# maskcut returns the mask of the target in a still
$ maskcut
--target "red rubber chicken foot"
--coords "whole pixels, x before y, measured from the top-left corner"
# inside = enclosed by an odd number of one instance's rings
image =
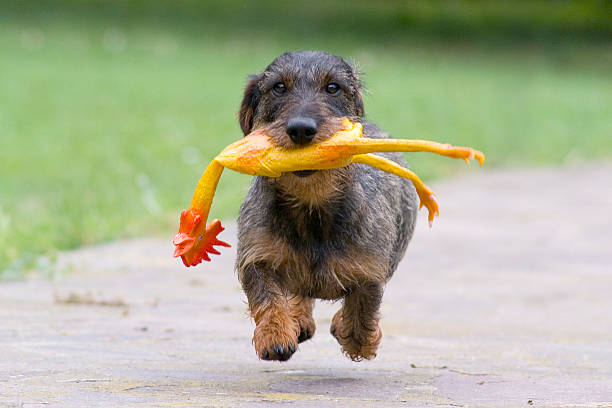
[[[204,230],[202,234],[197,233],[201,226],[206,224],[196,209],[182,210],[179,231],[173,240],[175,246],[174,257],[182,256],[181,257],[185,266],[194,266],[198,264],[203,260],[210,261],[209,253],[217,255],[221,253],[213,247],[216,245],[230,247],[228,243],[217,239],[217,235],[224,230],[219,219],[214,219]]]

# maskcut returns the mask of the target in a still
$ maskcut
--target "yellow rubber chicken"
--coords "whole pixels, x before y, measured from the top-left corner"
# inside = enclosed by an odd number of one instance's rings
[[[224,149],[208,166],[197,185],[190,207],[182,212],[179,230],[173,241],[175,248],[174,257],[180,256],[186,266],[195,266],[203,260],[210,261],[208,254],[220,254],[213,246],[230,246],[225,242],[218,240],[217,236],[223,229],[219,220],[215,219],[207,226],[206,222],[214,194],[224,167],[246,174],[273,177],[280,177],[283,173],[304,170],[319,170],[339,168],[354,163],[362,163],[408,179],[412,181],[420,199],[420,207],[424,206],[429,210],[428,219],[431,227],[434,218],[438,213],[438,206],[433,193],[419,178],[416,174],[393,161],[377,155],[369,154],[375,152],[430,152],[453,158],[462,158],[467,162],[473,158],[477,159],[481,166],[484,160],[484,153],[467,147],[459,147],[423,140],[381,139],[362,138],[362,125],[344,119],[342,128],[327,139],[321,142],[291,149],[277,147],[263,131],[255,131]]]

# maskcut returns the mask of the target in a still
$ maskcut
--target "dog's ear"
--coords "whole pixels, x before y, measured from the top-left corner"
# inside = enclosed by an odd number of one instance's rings
[[[246,136],[251,131],[256,110],[260,100],[261,94],[258,84],[261,78],[261,75],[251,75],[246,85],[240,109],[238,115],[240,125],[243,132]]]

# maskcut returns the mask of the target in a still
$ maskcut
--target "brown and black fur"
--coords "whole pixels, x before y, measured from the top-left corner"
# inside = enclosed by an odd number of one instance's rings
[[[353,164],[341,169],[287,173],[278,178],[256,177],[241,208],[238,220],[239,234],[237,269],[240,281],[247,296],[249,309],[256,324],[253,341],[260,359],[286,361],[297,349],[297,344],[314,336],[315,323],[312,317],[314,299],[343,300],[342,306],[333,319],[330,331],[340,344],[344,353],[354,360],[374,358],[382,336],[379,326],[379,309],[385,284],[392,275],[404,253],[413,232],[419,200],[412,182],[365,165]],[[264,72],[251,77],[246,87],[239,115],[240,124],[245,135],[256,129],[265,129],[277,144],[289,148],[326,139],[339,128],[342,117],[364,123],[364,138],[388,138],[376,125],[365,122],[361,83],[354,67],[339,57],[321,52],[304,51],[283,54],[271,63]],[[401,164],[400,154],[381,154]]]

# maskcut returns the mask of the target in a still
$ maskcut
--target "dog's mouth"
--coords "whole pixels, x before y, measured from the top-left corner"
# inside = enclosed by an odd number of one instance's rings
[[[298,171],[294,171],[293,174],[299,177],[304,178],[309,176],[318,171],[316,170],[302,170]]]

